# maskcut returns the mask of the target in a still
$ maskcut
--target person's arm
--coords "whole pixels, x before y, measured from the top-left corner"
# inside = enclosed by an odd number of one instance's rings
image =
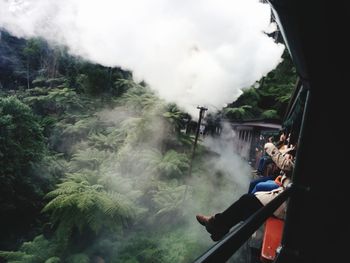
[[[294,165],[294,163],[292,159],[288,158],[281,153],[276,146],[272,143],[266,143],[264,147],[265,151],[272,159],[277,166],[279,168],[284,171],[290,171],[293,169]]]

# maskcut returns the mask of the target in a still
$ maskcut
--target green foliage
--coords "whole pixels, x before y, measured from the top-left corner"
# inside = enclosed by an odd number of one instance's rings
[[[167,178],[181,178],[189,167],[189,158],[185,154],[177,153],[176,151],[172,150],[167,151],[164,155],[159,151],[155,149],[144,153],[144,158],[148,164],[148,168],[150,172]]]
[[[131,73],[120,70],[122,69],[105,67],[88,63],[84,62],[86,63],[81,63],[77,68],[77,65],[72,65],[73,70],[70,71],[73,72],[73,75],[70,82],[76,83],[77,88],[87,94],[93,95],[94,96],[106,94],[110,94],[114,96],[120,96],[127,91],[130,86],[128,83],[132,83],[131,77]]]
[[[249,119],[250,118],[253,116],[251,112],[252,106],[248,105],[242,105],[244,106],[234,108],[230,108],[230,107],[224,109],[223,112],[227,118],[237,120]]]
[[[80,74],[79,81],[82,88],[83,86],[84,92],[85,92],[89,94],[96,95],[97,95],[103,92],[110,90],[110,89],[112,85],[111,75],[112,73],[111,68],[107,68],[100,66],[93,65],[89,64],[85,64],[84,66],[84,70],[85,74],[81,75]]]
[[[158,217],[170,216],[171,218],[174,214],[178,213],[181,208],[183,208],[183,204],[185,200],[189,197],[187,196],[188,186],[184,185],[177,186],[177,183],[169,183],[171,184],[163,183],[159,183],[157,191],[154,192],[152,199],[155,203],[156,207],[156,211],[155,216]],[[169,218],[167,218],[169,222]]]
[[[102,164],[103,162],[108,161],[108,156],[109,156],[108,152],[104,151],[100,151],[96,149],[92,148],[89,148],[85,150],[80,150],[76,153],[73,156],[70,163],[70,167],[72,171],[78,171],[82,169],[98,170]]]
[[[141,86],[136,86],[144,91],[139,93],[150,100],[139,108],[132,103],[139,103],[135,96],[136,91],[131,89],[132,96],[125,95],[126,101],[120,100],[120,105],[126,105],[126,109],[138,109],[131,114],[132,118],[128,115],[118,123],[112,123],[103,122],[96,116],[73,115],[66,108],[59,122],[55,122],[55,117],[41,120],[53,127],[47,131],[52,136],[57,136],[62,143],[67,142],[67,138],[74,138],[70,146],[72,156],[65,161],[53,162],[50,170],[37,169],[48,174],[62,174],[62,170],[58,169],[57,165],[62,162],[62,167],[70,172],[65,174],[63,181],[52,191],[46,195],[48,202],[42,212],[50,215],[50,222],[53,226],[54,238],[47,241],[56,246],[56,252],[39,261],[32,255],[21,251],[15,252],[18,257],[25,257],[38,262],[90,262],[95,240],[107,232],[112,234],[117,239],[126,238],[129,251],[125,251],[116,258],[111,258],[110,262],[154,262],[155,258],[160,258],[159,262],[164,262],[169,252],[165,248],[159,249],[156,241],[159,237],[152,236],[140,249],[137,242],[128,239],[121,233],[128,233],[129,226],[146,220],[148,225],[156,224],[157,220],[164,222],[171,220],[175,223],[178,217],[182,216],[184,203],[191,195],[188,187],[177,181],[168,182],[171,177],[181,179],[188,169],[188,156],[181,151],[170,150],[160,146],[171,139],[163,139],[161,135],[166,134],[175,141],[180,138],[179,129],[181,123],[182,113],[174,106],[168,107],[154,96],[144,95],[149,91]],[[32,91],[31,97],[35,97],[34,92],[39,96],[48,96],[43,90],[37,89]],[[142,144],[146,149],[151,145],[155,145],[154,150],[137,152]],[[157,181],[149,180],[152,173],[165,181]],[[140,209],[141,202],[149,202],[152,207]],[[113,250],[119,246],[115,244],[108,249]],[[61,94],[50,97],[50,102],[56,96],[65,96]],[[179,239],[172,239],[169,244],[173,242],[179,242]],[[136,251],[135,255],[131,255],[131,250]],[[185,246],[178,250],[184,249],[181,253],[185,253]],[[190,137],[184,135],[184,141]],[[32,103],[28,98],[27,103]],[[170,254],[172,259],[176,257]]]
[[[58,224],[58,235],[62,238],[69,238],[76,226],[81,233],[86,227],[97,233],[106,228],[116,232],[120,231],[122,226],[127,224],[127,220],[132,217],[133,212],[129,202],[122,196],[115,193],[107,193],[102,185],[94,184],[92,186],[84,176],[73,174],[63,182],[59,184],[57,189],[47,194],[47,198],[52,200],[44,207],[43,212],[50,212],[53,223]]]
[[[163,113],[163,117],[167,118],[173,127],[177,130],[184,127],[184,118],[187,117],[177,106],[176,104],[168,104],[166,108],[166,112]]]
[[[76,254],[72,255],[67,258],[67,263],[90,263],[90,259],[88,255],[81,253],[80,254]]]
[[[89,135],[98,133],[104,128],[104,124],[100,121],[98,117],[94,116],[89,116],[81,115],[83,116],[70,115],[70,118],[65,118],[61,121],[57,123],[53,129],[52,133],[50,137],[50,144],[53,149],[59,152],[62,152],[68,155],[70,155],[73,151],[72,147],[77,143],[87,138]]]
[[[135,82],[131,79],[127,79],[121,78],[115,82],[113,87],[114,91],[113,91],[116,95],[120,96],[121,95],[127,91],[135,86]]]
[[[35,237],[33,241],[28,242],[24,242],[17,252],[8,252],[0,251],[0,256],[7,260],[8,263],[35,263],[60,262],[58,258],[53,257],[56,252],[57,246],[56,248],[55,244],[46,239],[42,235]]]
[[[153,94],[149,88],[141,86],[140,84],[133,83],[131,87],[129,88],[128,92],[123,95],[122,97],[124,105],[135,111],[140,113],[142,111],[148,111],[154,108],[155,108],[156,104],[160,103],[159,99]]]
[[[194,219],[188,212],[199,208],[218,207],[223,201],[226,194],[236,190],[231,181],[222,179],[226,175],[202,157],[208,153],[203,145],[198,145],[192,176],[188,178],[189,158],[194,138],[184,132],[192,118],[173,104],[167,104],[156,96],[144,82],[136,83],[129,72],[116,68],[108,68],[71,57],[61,48],[50,49],[43,43],[27,43],[22,63],[21,73],[25,79],[26,89],[16,87],[16,95],[20,100],[13,98],[1,99],[0,131],[1,185],[2,195],[17,201],[3,204],[0,212],[19,210],[22,214],[10,214],[6,226],[18,220],[19,230],[25,218],[32,216],[37,222],[31,232],[46,234],[17,247],[13,245],[14,252],[1,252],[0,256],[14,262],[41,262],[45,263],[70,262],[134,262],[190,262],[207,248],[208,244],[193,234],[197,230],[190,229]],[[281,114],[276,108],[284,105],[289,95],[284,89],[291,88],[292,78],[284,79],[282,71],[289,68],[284,66],[260,82],[260,88],[252,87],[243,91],[242,96],[219,114],[207,119],[208,124],[215,128],[220,126],[220,116],[242,120],[256,117],[277,118]],[[30,240],[34,234],[15,233],[15,239]],[[10,158],[3,162],[5,149]],[[10,113],[3,114],[6,107],[11,109]],[[194,201],[200,203],[195,208],[191,206]],[[7,83],[15,83],[14,79],[6,79]],[[13,181],[13,175],[23,174]],[[20,112],[18,120],[13,112]],[[24,206],[18,199],[26,201]],[[23,128],[29,132],[23,134]],[[50,226],[49,230],[41,226]],[[215,201],[212,196],[220,199]],[[277,99],[271,97],[277,94]]]
[[[30,228],[34,231],[35,221],[43,204],[42,197],[44,192],[51,188],[52,178],[50,174],[38,174],[39,167],[42,167],[44,157],[46,152],[45,141],[38,119],[33,114],[30,108],[14,97],[8,97],[6,98],[0,98],[0,199],[1,214],[0,221],[0,231],[1,233],[0,246],[8,246],[15,241],[17,235],[22,233]]]
[[[42,58],[41,54],[43,53],[45,48],[45,44],[42,40],[38,38],[33,38],[35,39],[31,39],[26,42],[26,45],[23,50],[23,55],[25,56],[27,64],[28,76],[29,74],[32,78],[34,74],[35,76],[35,70],[39,70],[41,68],[42,64]]]
[[[258,91],[255,87],[251,87],[247,89],[244,89],[242,94],[240,96],[234,103],[240,105],[248,105],[252,107],[257,107],[257,104],[261,98],[261,96]]]
[[[46,80],[46,77],[42,76],[39,76],[35,78],[32,82],[32,84],[36,87],[31,90],[35,90],[34,91],[38,89],[42,90],[44,89],[40,89],[44,86],[45,86],[47,78]]]
[[[95,133],[91,134],[88,138],[88,143],[90,147],[93,147],[99,150],[101,150],[116,151],[123,143],[125,138],[123,134],[118,130],[114,130],[106,135],[102,133]]]
[[[297,75],[292,61],[286,49],[282,57],[283,61],[278,65],[276,69],[272,71],[261,81],[260,86],[258,90],[261,95],[261,99],[259,102],[258,106],[264,110],[275,109],[280,119],[284,114],[289,100],[293,90],[297,81]]]
[[[0,98],[0,168],[0,175],[10,175],[21,174],[33,162],[40,160],[44,153],[45,149],[45,140],[39,123],[29,107],[22,103],[14,97],[9,97],[7,98]]]
[[[83,109],[82,103],[79,99],[76,92],[71,89],[65,87],[63,88],[54,88],[50,89],[40,88],[36,88],[25,91],[31,95],[25,97],[23,101],[34,109],[37,114],[43,115],[47,115],[51,114],[60,115],[68,111],[75,111]]]
[[[60,258],[56,257],[52,257],[48,259],[44,262],[47,263],[60,263],[61,262]]]
[[[61,128],[62,126],[63,130],[62,129],[61,134],[64,136],[71,136],[80,137],[85,136],[90,133],[94,133],[98,131],[100,127],[100,124],[98,118],[94,117],[86,117],[88,118],[83,118],[73,123],[62,123],[62,122],[57,125],[57,127]]]
[[[178,224],[176,230],[173,230],[165,235],[160,232],[165,230],[159,231],[162,227],[162,225],[158,225],[153,231],[137,231],[132,235],[123,240],[122,244],[116,245],[111,245],[116,249],[108,251],[115,251],[115,253],[108,256],[106,261],[114,263],[136,262],[139,263],[153,263],[157,262],[162,263],[185,262],[193,262],[198,255],[203,252],[206,248],[205,246],[201,246],[194,236],[190,233],[189,229]],[[105,242],[103,246],[109,246]]]
[[[160,245],[160,248],[162,252],[161,258],[163,263],[182,262],[192,262],[195,260],[196,256],[200,255],[203,251],[201,251],[202,247],[198,244],[198,240],[196,240],[196,237],[191,236],[191,233],[185,229],[179,229],[178,231],[173,231],[168,235],[161,237],[159,241]]]
[[[267,119],[278,119],[278,115],[276,110],[267,110],[265,111],[261,114],[262,118]]]
[[[244,90],[240,97],[234,102],[228,105],[229,106],[222,111],[227,119],[234,121],[238,121],[254,119],[268,118],[277,119],[277,120],[282,118],[286,109],[289,100],[297,80],[296,77],[297,75],[293,64],[287,50],[286,50],[282,56],[283,60],[278,66],[265,77],[264,77],[258,82],[259,86],[257,89],[254,84],[254,86]]]
[[[111,263],[120,263],[124,262],[133,263],[163,263],[162,261],[161,254],[156,237],[152,236],[148,236],[143,233],[138,233],[138,235],[131,238],[124,244],[122,244],[121,250],[118,256],[111,259]]]

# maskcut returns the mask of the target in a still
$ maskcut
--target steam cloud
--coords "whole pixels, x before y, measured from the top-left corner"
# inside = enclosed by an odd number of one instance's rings
[[[210,109],[220,108],[226,103],[231,102],[240,95],[241,89],[250,85],[276,67],[280,61],[284,46],[276,43],[263,33],[270,29],[270,7],[255,0],[194,0],[190,1],[180,0],[59,0],[0,0],[0,27],[19,37],[42,37],[52,43],[67,46],[70,53],[106,66],[119,66],[132,71],[137,80],[144,80],[166,100],[176,103],[192,114],[196,111],[196,106],[201,105]]]

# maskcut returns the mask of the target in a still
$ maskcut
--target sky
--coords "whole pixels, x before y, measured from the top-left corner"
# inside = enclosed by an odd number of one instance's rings
[[[235,100],[242,93],[242,89],[249,87],[276,67],[281,61],[284,45],[276,43],[263,32],[269,32],[276,26],[270,22],[270,6],[255,0],[136,0],[122,1],[118,0],[0,0],[0,27],[21,38],[42,37],[54,45],[65,45],[71,54],[105,66],[116,66],[132,71],[137,81],[145,81],[164,101],[177,103],[181,108],[194,116],[198,115],[197,106],[206,106],[210,111],[214,111]]]

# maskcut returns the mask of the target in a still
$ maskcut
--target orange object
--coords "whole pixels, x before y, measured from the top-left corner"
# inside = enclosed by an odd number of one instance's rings
[[[279,184],[277,185],[282,186],[282,175],[280,175],[276,177],[274,181],[277,183],[275,184]]]
[[[275,259],[276,253],[277,248],[280,246],[281,242],[284,223],[284,221],[275,217],[270,217],[266,220],[264,234],[262,245],[261,255],[260,258],[262,262],[271,262]]]

